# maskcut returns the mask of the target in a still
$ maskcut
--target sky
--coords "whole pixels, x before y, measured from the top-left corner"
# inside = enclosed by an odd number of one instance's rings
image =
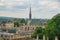
[[[30,8],[31,7],[32,18],[45,18],[49,19],[53,17],[55,15],[59,13],[60,13],[60,0],[0,0],[0,16],[10,17],[23,18],[29,18],[29,14]]]

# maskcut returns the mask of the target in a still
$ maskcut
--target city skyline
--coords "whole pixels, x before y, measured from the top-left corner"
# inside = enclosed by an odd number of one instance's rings
[[[11,17],[24,18],[29,18],[29,10],[31,6],[32,18],[45,18],[49,19],[53,17],[55,15],[59,13],[60,13],[60,1],[58,0],[1,0],[0,3],[0,16]]]

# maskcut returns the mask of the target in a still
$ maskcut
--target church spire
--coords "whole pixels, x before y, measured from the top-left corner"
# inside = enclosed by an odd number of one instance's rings
[[[32,17],[31,19],[32,16],[31,11],[31,7],[29,10],[29,18],[27,24],[30,25],[31,21]]]
[[[31,12],[31,8],[30,8],[29,19],[30,21],[32,16]]]

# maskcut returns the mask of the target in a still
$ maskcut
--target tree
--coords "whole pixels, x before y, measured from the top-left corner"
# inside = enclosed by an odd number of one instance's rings
[[[27,23],[27,19],[22,19],[21,18],[20,23],[24,23],[26,26]]]
[[[5,23],[8,21],[2,21],[3,26],[5,26]]]
[[[55,15],[49,22],[48,20],[48,24],[46,28],[46,35],[50,36],[51,37],[59,36],[60,34],[60,14]]]
[[[25,23],[25,19],[21,19],[20,23]]]
[[[36,38],[38,36],[39,39],[41,39],[43,34],[42,31],[43,30],[42,27],[37,27],[32,35],[33,38]]]
[[[59,32],[60,28],[60,14],[55,15],[52,19],[53,21],[52,22],[56,24],[53,25],[55,28],[56,35],[60,35],[60,30]]]
[[[19,27],[19,22],[14,22],[14,27]]]

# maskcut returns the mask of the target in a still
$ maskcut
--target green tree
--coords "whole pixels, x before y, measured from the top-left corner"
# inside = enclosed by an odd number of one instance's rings
[[[3,26],[5,26],[5,23],[8,21],[2,21]]]
[[[21,19],[20,23],[25,23],[25,19]]]
[[[14,27],[19,27],[19,22],[14,22]]]
[[[60,35],[60,30],[59,32],[60,28],[60,14],[56,14],[58,15],[55,15],[52,19],[48,21],[48,26],[46,28],[46,35],[51,36],[49,37],[54,37]]]
[[[42,27],[37,27],[32,35],[32,38],[36,38],[37,36],[38,35],[41,40],[42,38],[43,33],[41,32],[43,32],[42,29],[43,31]]]
[[[21,18],[20,23],[25,23],[26,26],[27,22],[27,19],[22,19]]]

